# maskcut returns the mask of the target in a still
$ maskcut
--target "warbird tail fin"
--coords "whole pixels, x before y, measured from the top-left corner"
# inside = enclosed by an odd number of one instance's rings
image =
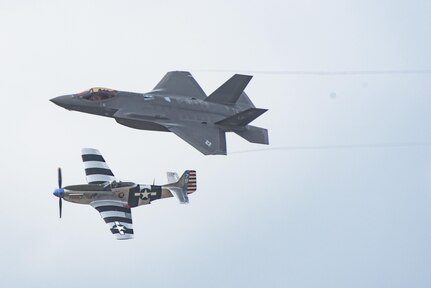
[[[238,100],[242,94],[252,77],[252,76],[236,74],[233,76],[206,98],[205,101],[219,104],[230,105],[234,105]]]
[[[174,197],[178,199],[181,204],[189,203],[188,195],[196,191],[197,184],[196,179],[196,170],[186,170],[177,182],[167,184],[162,186],[162,187],[167,189],[171,192]],[[169,182],[176,178],[173,172],[167,172],[168,180]]]

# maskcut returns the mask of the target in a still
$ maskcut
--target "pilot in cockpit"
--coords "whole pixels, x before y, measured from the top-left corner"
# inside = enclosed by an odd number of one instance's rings
[[[78,94],[80,98],[91,101],[99,101],[109,99],[115,97],[118,91],[106,88],[92,88],[88,90]]]
[[[117,182],[115,179],[114,181],[112,181],[110,185],[112,189],[113,188],[116,188],[120,186],[121,185],[121,181]]]

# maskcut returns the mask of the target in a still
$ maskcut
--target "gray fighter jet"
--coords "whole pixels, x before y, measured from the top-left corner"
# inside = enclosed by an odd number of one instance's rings
[[[156,200],[174,197],[178,199],[179,203],[184,204],[189,202],[188,195],[196,191],[197,184],[195,170],[186,170],[180,178],[176,172],[167,172],[168,183],[164,185],[152,185],[138,184],[131,182],[124,182],[117,180],[103,157],[98,150],[90,148],[82,148],[82,158],[85,169],[87,184],[71,185],[62,188],[62,175],[60,167],[58,170],[58,188],[54,190],[53,195],[59,198],[59,205],[60,219],[62,215],[62,199],[74,203],[90,205],[98,211],[112,233],[118,240],[132,239],[134,234],[131,208],[149,204]]]
[[[175,71],[168,72],[152,91],[145,93],[126,92],[103,88],[95,88],[76,94],[62,96],[51,99],[52,102],[67,109],[114,118],[120,124],[136,129],[173,132],[205,155],[226,155],[226,143],[225,132],[234,132],[252,143],[269,144],[267,129],[252,126],[248,124],[268,110],[255,107],[244,91],[252,76],[235,74],[208,97],[189,72]]]

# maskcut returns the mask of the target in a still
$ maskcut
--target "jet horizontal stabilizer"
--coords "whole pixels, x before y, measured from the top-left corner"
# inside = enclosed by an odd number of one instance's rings
[[[214,123],[216,124],[229,127],[244,126],[251,122],[261,115],[267,111],[267,109],[255,108],[251,108],[224,119]]]
[[[245,130],[241,131],[235,131],[235,133],[248,141],[252,143],[263,144],[269,144],[268,134],[268,130],[263,128],[247,125]]]

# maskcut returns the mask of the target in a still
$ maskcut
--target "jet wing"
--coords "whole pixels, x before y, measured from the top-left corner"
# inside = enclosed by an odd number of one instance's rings
[[[116,239],[120,240],[133,239],[134,232],[133,231],[132,219],[131,208],[127,207],[127,203],[118,201],[110,200],[97,200],[90,203],[90,205],[96,209],[100,214],[103,219],[108,225],[111,232],[115,235]]]
[[[151,122],[161,126],[174,133],[188,143],[205,155],[226,155],[226,146],[225,131],[220,130],[219,128],[210,124],[204,124],[181,122],[178,121],[174,123],[170,122],[169,123],[164,119],[157,120],[151,118]],[[120,109],[114,116],[117,122],[121,119],[133,121],[135,122],[130,122],[126,125],[124,120],[122,124],[130,127],[138,127],[139,123],[145,121],[136,117],[136,115],[122,113]]]
[[[187,123],[188,124],[170,125],[166,125],[167,129],[174,133],[188,143],[194,147],[202,153],[206,155],[226,155],[226,143],[225,132],[214,126],[201,124]]]
[[[96,149],[88,148],[82,148],[82,159],[85,167],[86,179],[89,184],[103,184],[101,183],[116,181],[114,175],[106,163],[103,157],[100,152]]]
[[[205,93],[190,73],[186,71],[171,71],[173,72],[168,72],[156,86],[153,91],[160,93],[165,93],[171,95],[180,96],[184,96],[193,97],[199,99],[205,99],[206,95]]]

